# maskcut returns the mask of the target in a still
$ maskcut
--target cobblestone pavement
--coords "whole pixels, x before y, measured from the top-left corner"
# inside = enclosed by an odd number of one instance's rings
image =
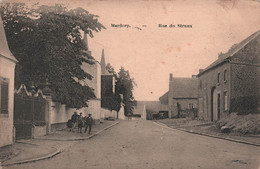
[[[78,141],[62,153],[50,159],[31,163],[7,167],[9,169],[32,169],[39,168],[57,169],[55,168],[69,169],[73,168],[78,169],[151,169],[192,169],[196,168],[203,169],[218,169],[222,168],[229,169],[258,169],[259,165],[259,147],[226,141],[198,135],[191,134],[176,130],[171,130],[156,124],[150,121],[122,121],[117,125],[88,140]]]

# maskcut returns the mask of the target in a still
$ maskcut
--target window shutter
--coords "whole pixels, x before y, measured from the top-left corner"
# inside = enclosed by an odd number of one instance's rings
[[[1,95],[1,104],[0,102],[1,106],[1,114],[8,114],[8,83],[9,85],[8,81],[2,78],[1,81],[1,93],[0,91]]]

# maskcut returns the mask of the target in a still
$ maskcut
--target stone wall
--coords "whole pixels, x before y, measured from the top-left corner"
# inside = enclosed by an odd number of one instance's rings
[[[232,64],[231,66],[232,72],[231,81],[232,79],[231,90],[231,99],[230,97],[231,111],[233,112],[237,112],[240,114],[256,113],[259,112],[260,102],[260,71],[260,65],[259,67],[252,65]]]
[[[199,107],[198,115],[200,119],[205,119],[203,120],[211,121],[212,117],[211,107],[212,105],[211,100],[212,102],[212,91],[214,88],[216,93],[220,93],[220,118],[222,118],[229,114],[228,113],[230,109],[230,105],[229,101],[227,103],[228,108],[225,112],[224,107],[224,102],[223,93],[227,91],[227,96],[229,100],[230,96],[230,64],[228,63],[223,63],[223,64],[216,67],[206,72],[199,76],[199,104],[198,109]],[[225,69],[227,72],[227,78],[225,82],[223,78]],[[220,80],[219,84],[217,81],[218,75],[219,72],[220,74]]]

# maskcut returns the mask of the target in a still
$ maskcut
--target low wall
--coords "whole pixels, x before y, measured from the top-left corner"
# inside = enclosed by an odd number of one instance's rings
[[[89,100],[88,105],[89,106],[81,109],[67,108],[66,105],[56,102],[49,101],[48,105],[49,107],[49,123],[50,131],[52,132],[58,130],[62,130],[60,129],[66,128],[66,124],[69,119],[71,119],[71,117],[76,111],[78,114],[82,113],[83,118],[89,114],[92,114],[93,119],[96,120],[100,120],[101,116],[101,101],[97,99],[94,100]]]
[[[46,125],[44,126],[34,126],[34,128],[32,130],[32,138],[35,138],[43,136],[47,134],[47,132]]]
[[[117,118],[117,112],[113,110],[111,111],[107,109],[103,108],[101,108],[101,118],[105,118],[110,117]]]
[[[51,132],[58,131],[56,130],[61,130],[67,127],[66,124],[68,122],[64,122],[60,123],[57,123],[51,124]]]

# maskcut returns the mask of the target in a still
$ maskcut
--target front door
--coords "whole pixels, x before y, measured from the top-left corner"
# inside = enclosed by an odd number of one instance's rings
[[[218,93],[217,96],[217,119],[215,120],[219,120],[220,118],[220,93]]]
[[[215,87],[213,87],[211,91],[211,121],[217,121],[218,119],[218,107],[220,107],[218,103],[218,95]]]

